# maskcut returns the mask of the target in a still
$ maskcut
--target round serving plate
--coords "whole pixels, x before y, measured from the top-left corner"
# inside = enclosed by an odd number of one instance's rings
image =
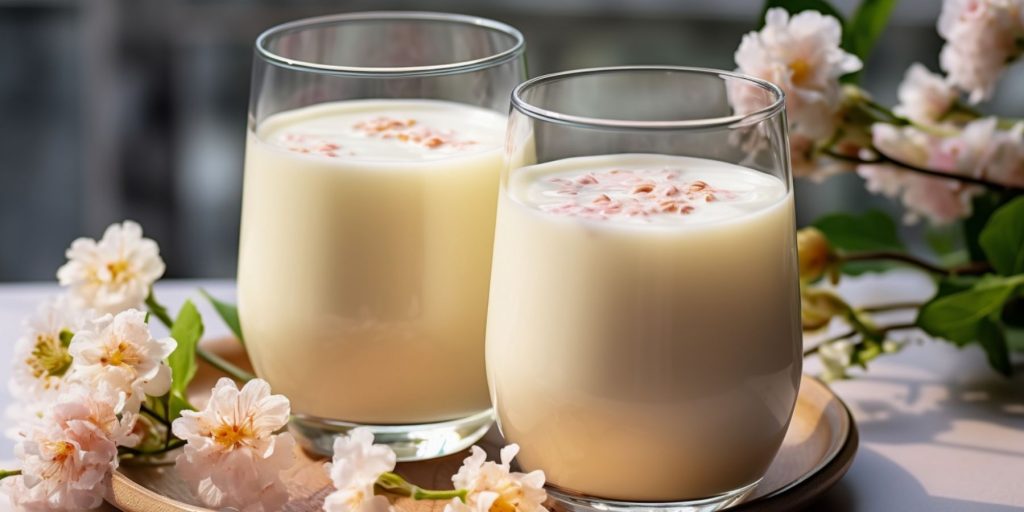
[[[738,511],[779,511],[799,508],[831,487],[849,468],[859,443],[856,427],[846,406],[827,386],[815,378],[805,375],[802,380],[795,411],[782,448],[761,483],[746,500],[730,509]],[[110,504],[125,512],[207,512],[191,494],[187,486],[174,472],[172,455],[167,465],[124,465],[114,474]],[[291,498],[283,510],[287,512],[312,512],[321,510],[324,497],[332,491],[331,483],[323,467],[326,460],[297,448],[297,463],[283,475]],[[410,481],[423,487],[443,489],[451,487],[451,476],[455,474],[469,450],[446,457],[422,462],[400,463],[396,470]],[[203,343],[205,347],[242,366],[248,366],[245,354],[234,340],[211,340]],[[193,383],[193,403],[204,403],[218,375],[214,369],[202,365]],[[417,501],[394,495],[393,502],[405,512],[441,512],[445,502]],[[495,428],[478,443],[494,460],[504,442]]]

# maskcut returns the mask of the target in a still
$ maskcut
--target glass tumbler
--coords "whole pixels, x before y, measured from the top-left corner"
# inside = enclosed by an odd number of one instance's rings
[[[238,276],[239,315],[256,373],[290,398],[294,415],[291,428],[304,448],[330,455],[334,436],[357,426],[369,426],[379,443],[390,444],[401,460],[420,460],[460,451],[484,434],[492,422],[484,365],[484,337],[495,211],[510,91],[524,79],[523,37],[516,29],[498,22],[464,15],[415,12],[368,12],[299,20],[266,30],[256,41],[246,150]]]
[[[569,71],[532,79],[514,89],[499,199],[485,355],[491,394],[502,435],[522,448],[517,460],[524,470],[545,470],[550,495],[568,510],[715,510],[738,502],[758,484],[781,446],[796,400],[801,370],[799,300],[794,213],[783,94],[774,84],[729,72],[694,68],[638,66]]]

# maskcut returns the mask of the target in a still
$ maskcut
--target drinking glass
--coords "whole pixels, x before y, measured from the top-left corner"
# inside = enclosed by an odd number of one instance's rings
[[[248,349],[257,374],[292,402],[292,429],[303,447],[324,454],[332,453],[333,436],[361,425],[371,428],[378,443],[389,444],[402,460],[417,460],[458,452],[483,435],[493,420],[485,378],[484,337],[495,210],[510,92],[524,78],[523,37],[516,29],[495,21],[463,15],[417,12],[368,12],[299,20],[266,30],[256,41],[246,152],[238,276],[239,314]]]
[[[801,369],[800,309],[793,205],[783,92],[768,82],[729,72],[695,68],[633,66],[570,71],[531,79],[514,90],[499,198],[487,334],[486,358],[491,395],[503,436],[521,447],[518,460],[524,470],[544,470],[552,497],[568,510],[715,510],[740,501],[762,478],[781,445],[796,401]]]

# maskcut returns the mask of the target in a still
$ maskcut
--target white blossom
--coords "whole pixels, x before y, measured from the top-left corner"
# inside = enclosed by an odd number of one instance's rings
[[[44,406],[53,400],[68,379],[72,361],[68,346],[72,335],[87,326],[95,317],[95,313],[77,308],[66,295],[59,295],[42,303],[26,324],[26,332],[16,343],[10,392],[17,401]]]
[[[840,76],[862,69],[862,63],[857,57],[842,50],[840,46],[842,28],[838,20],[814,11],[804,11],[791,17],[783,8],[774,8],[767,11],[764,29],[746,34],[735,54],[735,60],[740,72],[772,82],[780,86],[786,94],[787,111],[791,132],[817,140],[829,137],[835,129],[836,116],[841,100]],[[730,100],[738,112],[744,113],[764,107],[764,97],[749,94],[730,94]]]
[[[269,384],[261,379],[253,379],[240,390],[231,379],[221,378],[213,389],[209,402],[200,411],[182,411],[182,417],[173,421],[172,430],[174,435],[186,441],[183,453],[176,458],[176,469],[195,495],[209,508],[233,508],[246,512],[268,512],[280,510],[289,498],[279,473],[294,464],[294,440],[289,433],[274,434],[286,425],[290,414],[290,402],[282,395],[272,395]]]
[[[942,76],[932,73],[924,66],[919,63],[914,63],[908,68],[898,89],[899,106],[895,107],[894,112],[922,124],[933,124],[939,122],[944,115],[949,112],[958,97],[958,93]]]
[[[324,505],[325,512],[385,512],[393,508],[385,497],[374,494],[374,485],[382,474],[394,470],[396,463],[396,455],[388,446],[373,445],[373,435],[367,428],[355,428],[346,436],[340,436],[334,441],[332,462],[325,465],[336,490],[327,496]]]
[[[74,335],[69,348],[74,361],[72,369],[72,378],[93,386],[105,385],[114,390],[123,392],[127,398],[126,410],[136,411],[146,395],[161,396],[169,390],[171,381],[170,369],[164,360],[176,349],[176,341],[172,338],[155,339],[150,332],[145,313],[134,309],[130,309],[113,316],[107,315],[94,322],[92,328],[81,330]]]
[[[501,464],[491,461],[486,461],[486,453],[476,445],[472,447],[470,456],[465,459],[463,465],[452,479],[455,488],[468,490],[465,502],[455,498],[445,508],[445,512],[486,512],[493,510],[512,512],[547,512],[543,505],[547,498],[544,488],[545,476],[542,470],[536,470],[528,473],[510,472],[510,464],[519,451],[518,445],[510,444],[502,449],[500,455]]]
[[[1024,48],[1024,0],[945,0],[938,22],[938,32],[947,41],[940,54],[940,65],[947,73],[950,81],[960,89],[970,93],[969,98],[973,104],[989,97],[1007,64],[1017,58]]]
[[[839,340],[821,345],[818,350],[818,355],[820,360],[824,366],[824,372],[822,376],[827,381],[843,379],[847,377],[846,371],[852,364],[852,357],[854,350],[854,343],[849,340]]]
[[[70,293],[82,306],[94,309],[101,313],[115,314],[128,308],[141,308],[152,284],[164,274],[165,266],[159,255],[158,245],[151,239],[143,238],[142,228],[136,222],[126,221],[121,224],[114,224],[108,227],[100,241],[87,238],[80,238],[74,241],[66,253],[68,262],[58,270],[57,275],[60,285],[68,287]]]

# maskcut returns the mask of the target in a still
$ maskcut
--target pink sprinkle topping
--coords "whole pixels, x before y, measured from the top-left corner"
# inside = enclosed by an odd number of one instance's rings
[[[703,205],[723,198],[732,199],[737,195],[733,192],[716,188],[701,180],[683,181],[678,170],[663,168],[659,169],[614,169],[588,173],[572,178],[552,177],[545,180],[553,187],[545,195],[565,198],[562,202],[542,205],[542,210],[555,214],[595,219],[605,219],[616,216],[637,217],[649,217],[655,215],[690,215]]]
[[[454,130],[440,129],[424,126],[415,119],[397,119],[385,116],[380,116],[355,123],[348,134],[312,133],[297,131],[288,131],[281,134],[279,140],[284,148],[298,153],[311,154],[333,158],[341,156],[356,156],[356,152],[340,143],[355,137],[363,137],[391,141],[396,143],[420,146],[432,150],[458,150],[476,144],[476,141],[459,139]]]
[[[459,149],[476,143],[476,141],[458,139],[455,132],[449,129],[443,130],[421,125],[414,119],[399,120],[385,116],[358,122],[352,126],[355,131],[371,138],[378,138],[388,140],[396,140],[403,143],[418,145],[431,149],[439,149],[445,147]]]

